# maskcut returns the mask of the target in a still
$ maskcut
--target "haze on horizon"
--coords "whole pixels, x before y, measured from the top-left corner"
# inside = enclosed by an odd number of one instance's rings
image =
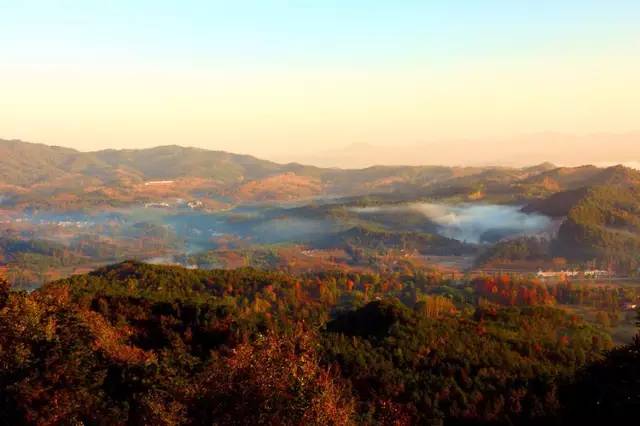
[[[640,162],[640,131],[637,101],[640,97],[640,4],[634,1],[537,1],[513,2],[493,1],[417,2],[313,1],[180,2],[25,1],[0,3],[3,20],[0,49],[0,138],[14,138],[90,151],[107,148],[140,148],[172,144],[245,153],[278,161],[295,161],[326,166],[357,167],[374,164],[490,164],[523,165],[544,161],[571,165],[585,163],[603,164]]]

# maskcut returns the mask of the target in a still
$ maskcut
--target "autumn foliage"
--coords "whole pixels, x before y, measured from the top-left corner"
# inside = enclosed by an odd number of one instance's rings
[[[606,332],[549,305],[557,298],[567,299],[578,293],[568,286],[550,292],[539,283],[507,277],[483,278],[457,286],[419,272],[385,275],[333,272],[295,275],[246,269],[230,271],[196,271],[128,262],[48,285],[33,293],[14,292],[0,281],[0,424],[175,425],[245,424],[336,425],[361,424],[541,424],[564,416],[561,390],[583,367],[602,361],[603,351],[612,348]]]

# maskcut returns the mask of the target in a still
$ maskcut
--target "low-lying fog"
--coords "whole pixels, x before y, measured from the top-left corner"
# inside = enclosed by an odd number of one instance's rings
[[[182,241],[186,252],[192,253],[217,247],[216,239],[222,237],[237,237],[253,243],[265,243],[302,242],[319,238],[329,233],[343,230],[342,226],[329,219],[285,215],[286,210],[274,209],[270,207],[257,206],[255,207],[240,207],[229,211],[204,213],[185,210],[154,208],[128,208],[106,213],[60,213],[40,212],[22,217],[16,220],[32,223],[37,226],[57,225],[70,230],[75,229],[84,233],[96,232],[105,236],[118,237],[136,236],[140,232],[144,233],[146,228],[138,226],[144,224],[150,224],[162,229],[166,230]]]
[[[37,238],[56,238],[49,234],[48,226],[55,225],[64,230],[63,236],[87,234],[100,235],[114,239],[152,237],[162,239],[177,250],[187,254],[216,248],[221,242],[238,241],[244,243],[273,243],[321,241],[329,235],[346,230],[355,225],[350,219],[343,220],[330,215],[324,216],[297,209],[287,209],[259,206],[237,208],[230,211],[209,213],[181,210],[146,208],[133,208],[93,214],[73,213],[56,214],[41,212],[20,217],[14,220],[32,223],[38,231],[34,234]],[[379,223],[390,230],[428,232],[436,232],[443,236],[470,243],[491,243],[503,239],[522,235],[549,234],[553,232],[554,227],[551,219],[542,215],[522,213],[517,206],[482,204],[456,204],[411,203],[402,205],[390,205],[349,209],[366,219],[368,215],[374,223]]]
[[[419,212],[428,220],[437,225],[437,232],[443,236],[471,243],[479,243],[494,242],[506,237],[512,237],[524,235],[531,235],[551,232],[553,222],[549,217],[537,214],[522,213],[519,206],[484,204],[455,204],[411,203],[404,205],[394,205],[358,208],[353,208],[354,211],[364,214],[383,213],[398,214]]]

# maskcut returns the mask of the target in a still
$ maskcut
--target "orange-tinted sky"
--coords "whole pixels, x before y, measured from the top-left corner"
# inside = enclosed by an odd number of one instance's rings
[[[146,147],[171,143],[254,154],[261,157],[314,162],[315,153],[337,152],[356,143],[384,147],[372,162],[389,162],[388,149],[420,150],[419,162],[457,161],[461,164],[492,160],[522,162],[531,150],[524,141],[536,135],[536,149],[547,153],[550,161],[568,162],[567,155],[593,133],[615,134],[610,143],[588,145],[589,153],[577,152],[578,161],[602,158],[607,161],[640,160],[628,146],[640,129],[640,25],[640,7],[637,2],[566,1],[336,2],[247,1],[230,7],[228,2],[54,2],[29,0],[2,7],[3,24],[0,48],[0,138],[14,138],[86,149]],[[578,142],[554,138],[539,138],[545,132],[579,135]],[[441,142],[465,139],[455,145]]]

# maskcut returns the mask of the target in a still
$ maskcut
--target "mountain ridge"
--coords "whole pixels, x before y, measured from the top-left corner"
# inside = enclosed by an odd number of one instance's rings
[[[172,144],[142,149],[111,149],[83,152],[70,148],[13,140],[0,139],[0,186],[4,196],[23,206],[37,204],[53,207],[65,200],[65,209],[83,205],[83,200],[90,199],[99,205],[115,205],[134,202],[152,202],[167,199],[224,198],[227,202],[211,201],[209,207],[218,208],[225,204],[252,201],[289,201],[316,197],[359,196],[380,193],[407,194],[412,197],[441,198],[453,197],[460,201],[476,201],[489,200],[515,203],[523,200],[542,199],[554,193],[609,181],[628,179],[637,172],[622,167],[600,168],[595,166],[559,167],[547,162],[521,168],[498,166],[475,167],[471,166],[415,165],[402,166],[380,165],[357,169],[325,168],[295,163],[282,164],[248,155]]]

